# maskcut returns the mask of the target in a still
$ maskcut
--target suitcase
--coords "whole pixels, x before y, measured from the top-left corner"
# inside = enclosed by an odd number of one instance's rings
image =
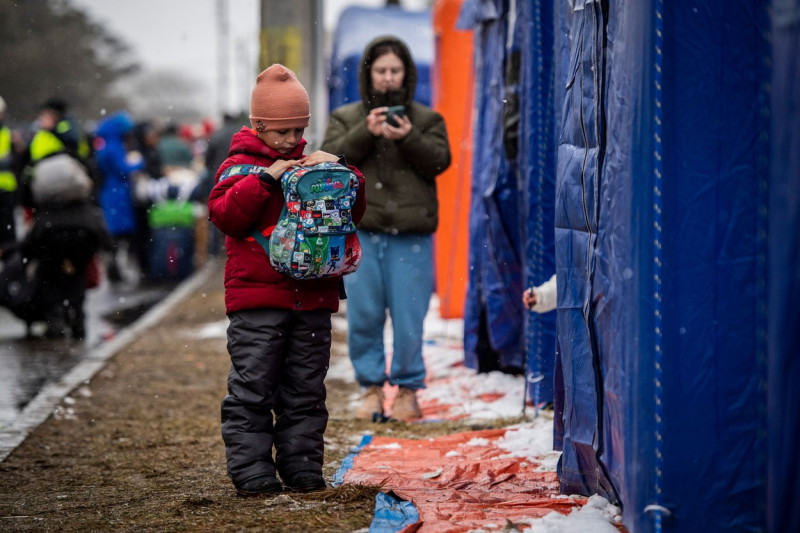
[[[194,258],[195,246],[194,229],[185,227],[165,227],[151,229],[150,262],[150,277],[155,281],[175,281],[184,279],[194,272]]]

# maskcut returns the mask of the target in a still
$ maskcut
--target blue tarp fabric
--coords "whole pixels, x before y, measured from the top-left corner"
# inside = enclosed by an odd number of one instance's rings
[[[520,132],[518,158],[523,194],[523,219],[525,234],[522,258],[523,265],[524,287],[538,286],[548,280],[555,271],[554,232],[555,160],[556,155],[554,82],[555,66],[553,50],[554,44],[554,10],[552,2],[517,2],[516,28],[514,41],[520,41]],[[536,405],[553,401],[553,389],[556,328],[556,312],[543,314],[526,312],[525,342],[527,359],[528,398]]]
[[[710,3],[699,11],[695,2],[664,2],[663,77],[663,177],[662,284],[663,416],[663,502],[692,516],[684,531],[724,531],[757,528],[764,523],[765,443],[766,282],[766,197],[769,153],[769,46],[768,1],[742,0]]]
[[[412,502],[400,499],[395,494],[379,492],[376,496],[375,514],[369,529],[369,533],[391,533],[399,531],[405,527],[419,522],[419,512]]]
[[[379,492],[376,496],[376,502],[374,516],[369,529],[370,533],[387,533],[401,530],[405,526],[416,523],[419,519],[419,513],[413,503],[402,499],[391,493]],[[338,487],[343,483],[345,475],[353,466],[355,458],[361,450],[372,442],[372,435],[364,435],[359,443],[345,458],[333,478],[333,486]]]
[[[346,456],[341,465],[335,474],[332,483],[334,487],[341,485],[343,483],[344,477],[348,470],[352,468],[355,458],[362,449],[372,441],[372,435],[364,435],[358,445],[352,449],[350,453]]]
[[[562,64],[557,88],[563,97],[563,111],[557,155],[557,181],[555,203],[555,241],[558,293],[559,364],[563,383],[557,383],[556,410],[557,435],[561,441],[556,443],[563,451],[558,470],[563,492],[570,494],[600,494],[616,504],[620,501],[607,470],[608,460],[602,460],[606,432],[609,428],[603,423],[603,387],[602,368],[592,324],[598,304],[613,300],[605,289],[598,287],[600,301],[593,301],[593,284],[606,285],[608,280],[596,277],[600,215],[598,196],[602,186],[612,186],[604,178],[602,165],[606,150],[605,117],[601,116],[606,87],[603,79],[598,76],[606,67],[605,49],[597,47],[607,36],[607,15],[592,3],[565,16],[560,34],[568,37],[569,63]],[[630,204],[630,189],[622,188],[606,194],[622,207]],[[624,216],[624,212],[608,210],[608,216]],[[613,175],[608,178],[615,181],[623,176]]]
[[[475,89],[471,202],[469,226],[469,270],[464,316],[464,345],[466,365],[481,372],[496,370],[519,372],[524,368],[524,317],[521,299],[523,285],[521,255],[523,228],[519,180],[515,161],[507,159],[504,149],[504,101],[506,97],[505,71],[506,43],[508,32],[507,2],[503,0],[465,0],[458,22],[459,28],[474,28],[476,85]]]
[[[768,468],[767,512],[769,532],[800,531],[800,507],[796,504],[800,489],[800,455],[797,450],[800,436],[800,334],[800,224],[800,99],[800,0],[774,1],[773,46],[771,161],[769,204],[769,247],[768,410],[769,459]]]
[[[347,103],[359,101],[358,73],[359,63],[365,48],[374,38],[383,35],[393,35],[404,41],[409,48],[417,67],[418,80],[414,99],[426,105],[431,105],[431,72],[435,57],[431,10],[409,11],[396,6],[391,6],[378,8],[351,6],[342,11],[334,33],[330,63],[329,92],[329,110],[333,110]]]
[[[458,26],[475,30],[476,94],[473,145],[472,200],[470,215],[468,288],[465,306],[465,361],[468,367],[481,371],[525,372],[527,379],[527,397],[537,405],[552,402],[555,347],[555,313],[540,315],[526,311],[520,302],[523,288],[542,284],[555,272],[553,226],[555,175],[555,146],[553,102],[553,6],[501,0],[466,0],[462,6]]]
[[[556,398],[557,437],[563,452],[558,471],[564,492],[598,493],[623,504],[626,527],[634,531],[699,531],[758,530],[765,522],[765,440],[766,218],[769,58],[767,2],[739,1],[707,2],[624,1],[557,3],[557,43],[557,84],[564,96],[559,128],[555,217],[559,364]]]

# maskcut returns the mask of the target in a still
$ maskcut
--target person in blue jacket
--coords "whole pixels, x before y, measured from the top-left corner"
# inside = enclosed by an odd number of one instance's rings
[[[128,113],[121,111],[109,116],[101,121],[97,126],[95,145],[97,166],[102,176],[102,185],[98,199],[114,244],[107,270],[110,281],[118,281],[122,279],[118,262],[120,248],[125,244],[129,248],[137,229],[136,215],[131,185],[133,173],[141,169],[143,165],[142,160],[134,162],[128,159],[127,141],[134,130],[134,121]]]

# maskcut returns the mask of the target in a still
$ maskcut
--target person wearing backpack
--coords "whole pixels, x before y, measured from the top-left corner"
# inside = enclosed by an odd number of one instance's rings
[[[278,221],[286,201],[280,184],[283,173],[291,168],[340,161],[340,157],[321,151],[303,156],[306,140],[302,137],[310,119],[308,93],[290,69],[276,63],[259,74],[251,98],[250,116],[251,128],[243,127],[231,140],[229,155],[218,169],[208,202],[210,220],[226,237],[225,304],[230,323],[228,330],[228,349],[232,363],[228,379],[228,393],[221,402],[222,434],[226,448],[227,470],[237,492],[245,496],[277,493],[283,489],[279,476],[288,490],[303,491],[321,490],[327,486],[322,473],[324,449],[323,436],[328,419],[324,381],[330,360],[331,314],[338,310],[342,277],[300,280],[282,274],[272,267],[267,252],[252,235],[253,230],[268,238]],[[357,174],[360,186],[351,212],[354,222],[360,221],[366,206],[362,176],[355,167],[348,167]],[[225,173],[229,167],[255,165],[249,173]]]
[[[71,156],[63,153],[46,158],[36,165],[31,184],[31,193],[34,204],[32,224],[21,243],[19,249],[27,265],[35,265],[35,286],[29,302],[22,304],[18,316],[27,322],[29,334],[31,323],[40,319],[46,322],[45,337],[70,337],[74,340],[83,340],[86,334],[86,321],[84,306],[87,287],[87,271],[97,253],[111,248],[111,239],[101,210],[91,201],[92,181],[81,164]]]
[[[406,45],[392,35],[375,38],[367,47],[360,62],[359,81],[361,101],[344,105],[330,115],[322,147],[326,151],[343,154],[364,173],[368,183],[367,209],[358,231],[364,257],[358,271],[344,278],[349,297],[347,307],[349,352],[357,381],[365,391],[354,414],[358,419],[383,420],[384,384],[399,386],[391,411],[392,418],[409,421],[422,417],[415,392],[425,387],[426,371],[422,355],[423,323],[433,291],[433,266],[432,235],[438,224],[436,177],[450,165],[451,158],[444,119],[439,113],[413,100],[417,77],[416,66]],[[383,337],[387,308],[391,317],[394,342],[390,371],[387,376]],[[388,112],[399,108],[399,114],[393,118]]]

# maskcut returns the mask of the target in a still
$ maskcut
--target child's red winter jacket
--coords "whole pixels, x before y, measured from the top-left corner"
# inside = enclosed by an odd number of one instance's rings
[[[301,159],[307,141],[302,140],[291,154],[284,155],[270,148],[250,128],[244,127],[232,137],[228,158],[222,163],[215,177],[215,185],[210,194],[208,203],[210,220],[226,235],[225,302],[227,313],[247,309],[268,307],[301,310],[328,309],[334,312],[338,311],[341,282],[339,277],[314,280],[295,280],[276,271],[270,264],[268,255],[249,233],[254,227],[260,231],[275,226],[284,203],[280,181],[267,185],[256,174],[232,176],[220,182],[219,177],[230,165],[249,164],[268,167],[278,159]],[[351,216],[356,224],[362,219],[366,206],[363,175],[354,167],[349,166],[359,177],[360,185]]]

